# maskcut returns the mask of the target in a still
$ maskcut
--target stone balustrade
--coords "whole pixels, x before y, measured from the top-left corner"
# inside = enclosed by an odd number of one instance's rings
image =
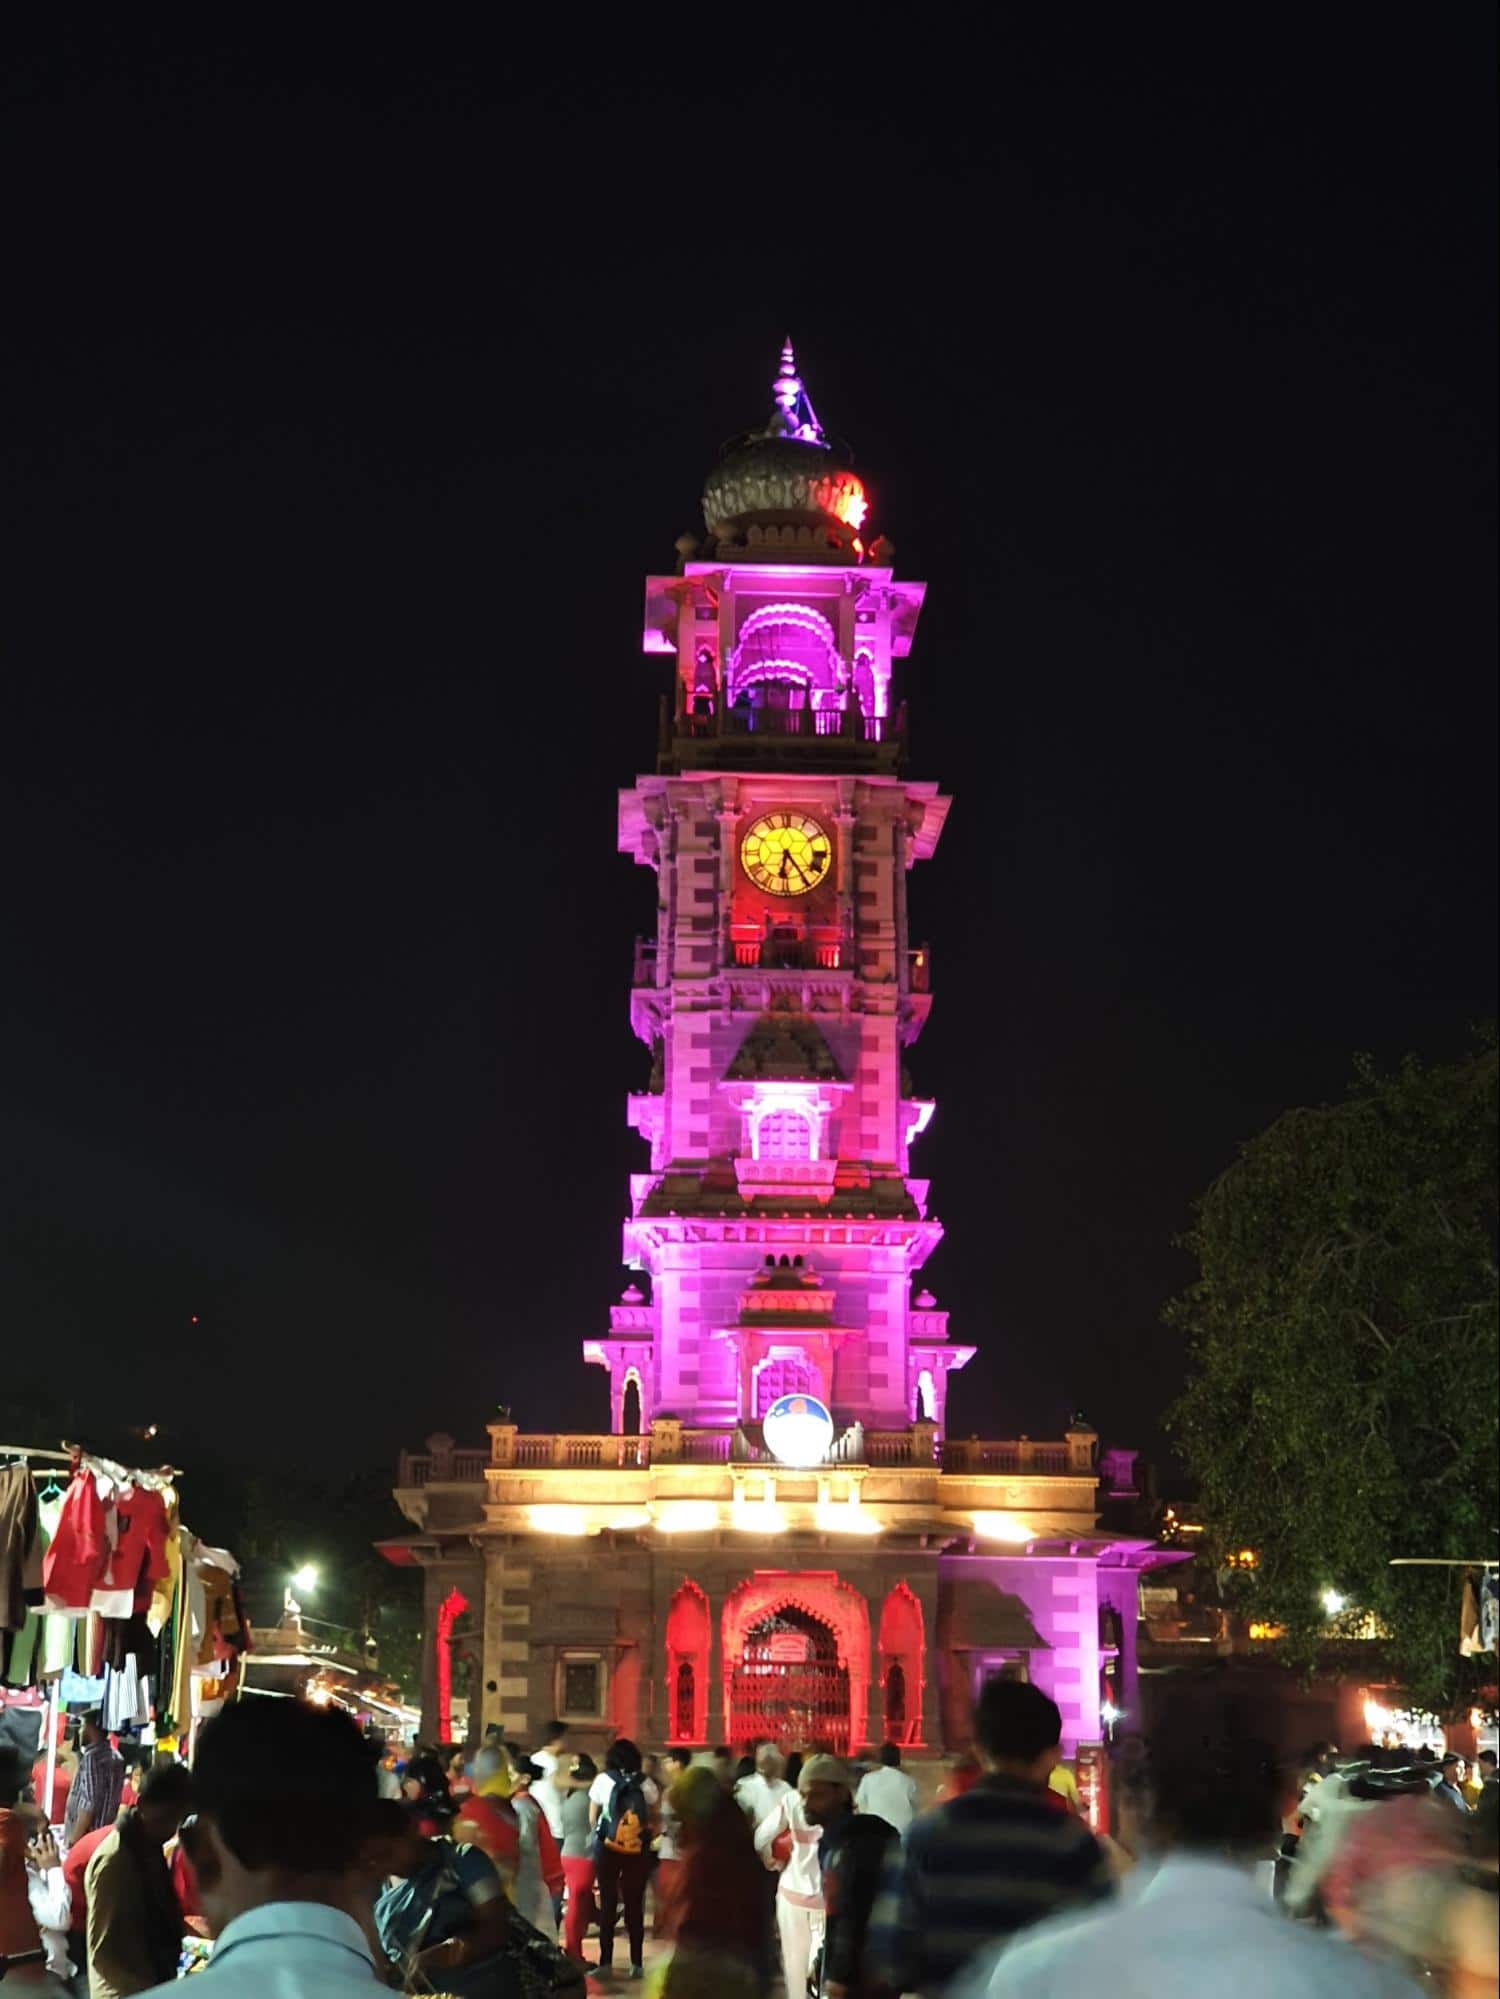
[[[429,1437],[427,1453],[402,1453],[398,1482],[404,1489],[442,1483],[481,1484],[488,1470],[568,1469],[581,1470],[644,1470],[662,1464],[719,1465],[773,1463],[763,1445],[742,1430],[696,1428],[669,1417],[655,1419],[648,1434],[524,1433],[513,1423],[490,1424],[490,1449],[460,1448],[447,1436]],[[957,1476],[1094,1477],[1097,1439],[1091,1430],[1071,1430],[1063,1440],[992,1440],[975,1438],[939,1440],[935,1423],[919,1422],[898,1430],[873,1430],[856,1423],[835,1439],[824,1462],[885,1469],[920,1468]]]

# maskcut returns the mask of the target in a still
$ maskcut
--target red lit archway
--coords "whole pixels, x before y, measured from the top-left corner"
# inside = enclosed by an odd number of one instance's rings
[[[903,1579],[890,1591],[881,1610],[878,1640],[885,1737],[901,1746],[921,1746],[925,1647],[924,1620],[920,1602]]]
[[[735,1670],[747,1661],[747,1647],[753,1633],[786,1611],[796,1612],[831,1634],[832,1656],[827,1663],[839,1676],[837,1684],[847,1687],[847,1716],[830,1717],[825,1733],[846,1753],[862,1748],[866,1742],[870,1644],[868,1611],[863,1597],[831,1572],[759,1572],[739,1584],[726,1601],[721,1621],[726,1735],[732,1744],[769,1731],[764,1725],[765,1704],[736,1698],[737,1677],[743,1691],[744,1681]],[[808,1665],[815,1668],[819,1646],[816,1631],[809,1631]]]
[[[435,1634],[436,1660],[437,1740],[444,1743],[452,1741],[452,1634],[455,1623],[469,1608],[468,1601],[455,1586],[437,1609]]]
[[[699,1744],[708,1740],[708,1703],[711,1620],[707,1595],[694,1581],[685,1578],[672,1598],[666,1630],[668,1723],[667,1741],[677,1744]]]

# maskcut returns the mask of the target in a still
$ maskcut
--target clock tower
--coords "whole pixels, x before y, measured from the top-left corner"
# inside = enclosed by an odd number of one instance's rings
[[[918,1084],[919,1043],[932,1003],[932,957],[909,923],[908,884],[938,848],[950,802],[933,782],[907,775],[905,715],[891,682],[914,642],[925,586],[896,578],[890,544],[869,534],[865,488],[819,424],[787,345],[763,426],[729,445],[704,485],[702,539],[683,537],[675,571],[647,579],[643,644],[663,679],[656,766],[619,795],[618,844],[655,887],[655,925],[636,945],[629,1017],[645,1050],[627,1114],[644,1145],[624,1224],[624,1257],[637,1274],[583,1353],[609,1376],[608,1430],[536,1433],[502,1410],[478,1449],[442,1432],[402,1459],[396,1496],[415,1532],[383,1546],[389,1560],[424,1569],[426,1733],[443,1741],[483,1722],[528,1740],[554,1715],[593,1753],[620,1733],[646,1745],[756,1742],[852,1750],[890,1739],[916,1760],[970,1740],[972,1698],[991,1671],[1024,1672],[1058,1701],[1068,1755],[1093,1754],[1105,1714],[1135,1703],[1136,1575],[1171,1557],[1099,1520],[1098,1435],[1078,1416],[1059,1439],[951,1437],[945,1422],[950,1376],[970,1359],[922,1278],[941,1233],[918,1154],[934,1105]]]
[[[824,1402],[838,1430],[943,1421],[949,1374],[971,1356],[913,1280],[942,1235],[912,1153],[933,1112],[908,1064],[931,1007],[931,955],[909,932],[908,883],[914,866],[934,856],[950,803],[934,783],[906,777],[905,711],[891,699],[892,666],[910,653],[926,586],[896,579],[888,542],[866,539],[867,493],[819,424],[787,343],[765,425],[730,445],[705,483],[703,541],[682,538],[678,571],[646,582],[644,651],[671,662],[671,692],[662,698],[657,769],[620,796],[619,846],[657,880],[657,929],[637,947],[632,1026],[651,1052],[651,1086],[629,1098],[629,1117],[649,1148],[649,1166],[633,1178],[624,1254],[650,1281],[650,1298],[617,1310],[608,1338],[586,1341],[585,1355],[610,1371],[613,1428],[661,1415],[754,1437],[769,1406],[788,1393]]]

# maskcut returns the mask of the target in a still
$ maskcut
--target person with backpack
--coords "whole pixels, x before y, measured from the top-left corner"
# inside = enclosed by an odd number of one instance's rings
[[[600,1935],[599,1970],[612,1968],[615,1920],[621,1905],[631,1957],[630,1975],[633,1980],[644,1976],[645,1893],[651,1865],[652,1813],[646,1794],[640,1750],[629,1738],[619,1738],[607,1750],[604,1769],[589,1788],[590,1809],[595,1847]]]

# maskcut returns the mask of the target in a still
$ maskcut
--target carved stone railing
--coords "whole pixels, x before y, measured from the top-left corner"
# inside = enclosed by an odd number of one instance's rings
[[[1070,1462],[1070,1446],[1065,1442],[1034,1442],[1028,1439],[1011,1440],[946,1440],[941,1447],[941,1468],[947,1474],[997,1474],[1066,1475],[1071,1471],[1088,1471],[1092,1468],[1086,1464],[1076,1466]]]
[[[491,1452],[482,1448],[451,1448],[447,1450],[420,1454],[403,1452],[399,1459],[398,1484],[403,1487],[423,1486],[434,1483],[482,1483]]]
[[[511,1423],[490,1425],[491,1449],[459,1448],[447,1437],[429,1438],[429,1452],[401,1454],[398,1484],[407,1488],[440,1483],[482,1484],[486,1470],[645,1470],[656,1464],[721,1465],[774,1462],[753,1428],[697,1428],[667,1416],[653,1421],[649,1434],[522,1433]],[[856,1422],[834,1439],[823,1462],[830,1465],[855,1464],[878,1468],[939,1468],[945,1474],[963,1476],[1093,1476],[1096,1439],[1091,1431],[1071,1431],[1064,1441],[1002,1440],[939,1440],[935,1424],[920,1422],[896,1430],[873,1430]]]

